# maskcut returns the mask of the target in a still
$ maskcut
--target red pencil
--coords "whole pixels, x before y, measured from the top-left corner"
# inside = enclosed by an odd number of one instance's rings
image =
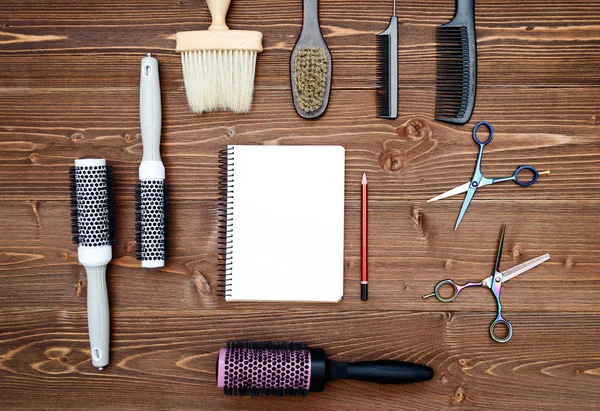
[[[361,188],[361,261],[361,300],[366,301],[368,298],[368,287],[367,250],[367,237],[368,231],[367,227],[368,223],[367,221],[368,205],[368,183],[366,175],[366,172],[363,173]]]

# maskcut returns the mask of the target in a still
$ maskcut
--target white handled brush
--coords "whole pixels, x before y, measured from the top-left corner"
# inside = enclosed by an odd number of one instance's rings
[[[262,51],[262,33],[257,31],[230,30],[226,24],[225,19],[231,0],[206,0],[212,17],[212,23],[207,30],[182,32],[176,33],[176,51],[182,53],[182,64],[184,81],[190,110],[195,113],[218,111],[231,111],[235,113],[246,113],[250,111],[253,96],[255,67],[257,53]]]
[[[72,222],[73,241],[78,244],[78,260],[86,269],[88,286],[87,295],[88,323],[91,352],[93,365],[101,370],[109,363],[109,346],[110,328],[108,297],[106,283],[106,268],[112,257],[112,244],[114,244],[114,214],[111,199],[111,175],[104,159],[81,159],[75,161],[75,166],[71,170]]]
[[[143,155],[139,170],[140,183],[136,186],[136,228],[137,258],[142,261],[142,267],[147,268],[163,267],[166,258],[167,242],[167,187],[165,179],[165,168],[160,157],[161,124],[162,122],[160,80],[157,60],[148,53],[147,57],[143,58],[141,62],[140,91],[140,123],[143,146]]]

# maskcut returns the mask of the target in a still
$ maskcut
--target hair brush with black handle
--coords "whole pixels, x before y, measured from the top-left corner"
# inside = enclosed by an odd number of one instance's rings
[[[309,392],[320,392],[324,390],[326,381],[340,379],[352,379],[387,384],[401,384],[427,381],[433,377],[433,371],[430,367],[413,363],[397,361],[376,361],[349,363],[329,360],[322,349],[309,348],[306,344],[296,343],[247,342],[229,342],[226,348],[220,349],[217,364],[217,383],[219,388],[223,388],[226,395],[277,395],[284,396],[305,395]]]

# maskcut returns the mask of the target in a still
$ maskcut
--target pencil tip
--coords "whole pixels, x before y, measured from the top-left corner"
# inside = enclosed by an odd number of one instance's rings
[[[366,172],[363,172],[362,180],[362,184],[364,185],[368,183],[366,175]]]

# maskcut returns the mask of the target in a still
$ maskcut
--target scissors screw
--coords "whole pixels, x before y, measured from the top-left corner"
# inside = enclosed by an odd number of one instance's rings
[[[500,282],[501,281],[500,277],[496,277],[495,280],[495,282]]]
[[[473,187],[477,187],[478,185],[479,184],[475,181],[473,181],[472,184]]]

